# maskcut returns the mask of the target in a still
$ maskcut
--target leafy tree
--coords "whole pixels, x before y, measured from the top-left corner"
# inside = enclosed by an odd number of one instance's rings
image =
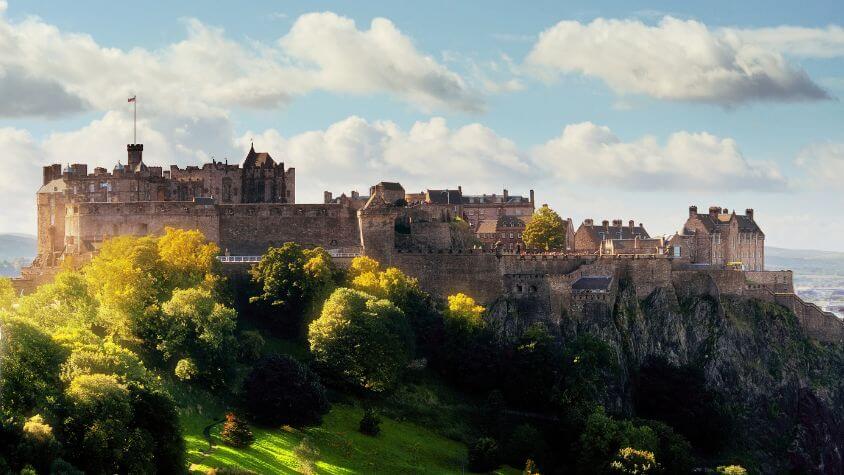
[[[462,293],[448,296],[448,307],[445,313],[447,321],[466,327],[475,328],[480,327],[484,325],[483,316],[486,310],[483,306],[477,305],[473,298]]]
[[[199,230],[182,230],[167,227],[164,235],[157,240],[159,258],[163,269],[162,276],[170,289],[193,287],[217,274],[219,263],[217,257],[220,253],[219,247],[214,242],[209,242]]]
[[[237,417],[233,412],[226,414],[226,419],[221,432],[221,438],[224,443],[233,447],[241,448],[248,447],[254,440],[254,435],[246,423]]]
[[[250,418],[257,423],[267,426],[278,426],[284,424],[296,426],[318,424],[323,416],[330,408],[325,391],[317,375],[306,366],[287,355],[271,355],[259,361],[244,379],[242,390],[243,404]]]
[[[644,425],[638,426],[627,420],[617,420],[605,414],[604,409],[600,407],[588,417],[583,433],[580,438],[580,457],[577,463],[582,471],[588,473],[607,473],[611,467],[611,463],[620,450],[626,447],[631,447],[653,453],[659,448],[659,441],[652,429]]]
[[[651,474],[661,472],[661,468],[652,452],[635,449],[631,447],[626,447],[619,450],[615,458],[611,463],[611,467],[613,472],[638,475],[643,474]]]
[[[106,341],[97,345],[90,344],[86,345],[78,345],[62,365],[61,377],[64,382],[69,382],[81,375],[100,374],[111,374],[116,376],[121,382],[125,383],[131,380],[138,381],[147,381],[149,377],[148,371],[139,357],[133,352],[111,341]]]
[[[380,425],[381,419],[371,407],[365,409],[359,424],[359,432],[374,437],[380,433]]]
[[[379,300],[369,294],[346,288],[341,288],[334,291],[325,303],[320,317],[309,325],[310,347],[317,363],[330,374],[363,389],[379,392],[388,390],[396,384],[411,355],[412,334],[404,313],[387,300]]]
[[[12,286],[11,279],[3,277],[0,277],[0,310],[6,310],[11,309],[12,305],[15,301],[16,297],[16,294]]]
[[[54,279],[52,283],[41,285],[34,292],[19,299],[18,306],[16,313],[21,317],[36,324],[41,328],[54,333],[64,328],[102,331],[103,326],[98,319],[98,303],[90,294],[86,279],[81,273],[72,271],[62,271]]]
[[[483,437],[476,440],[470,447],[468,453],[468,469],[474,472],[488,472],[497,468],[500,464],[500,449],[497,442],[493,439],[488,437]]]
[[[265,342],[259,331],[252,331],[243,331],[238,338],[238,357],[242,362],[251,363],[260,359]]]
[[[0,406],[9,414],[29,414],[32,410],[46,407],[50,401],[54,401],[61,392],[60,367],[66,356],[66,351],[57,344],[46,334],[33,325],[18,318],[9,318],[2,322],[2,350],[0,356]]]
[[[160,389],[153,389],[148,386],[131,381],[128,385],[129,398],[132,409],[132,419],[130,426],[143,435],[143,438],[149,441],[148,451],[150,460],[160,473],[181,473],[185,464],[185,446],[176,405],[171,396]]]
[[[53,428],[45,422],[44,418],[40,415],[36,415],[26,420],[23,426],[23,443],[20,447],[20,451],[19,455],[22,461],[28,461],[40,472],[47,472],[53,460],[57,458],[60,453],[62,446],[53,433]]]
[[[566,229],[565,223],[559,215],[545,204],[541,208],[534,213],[531,219],[526,226],[523,235],[523,240],[528,248],[540,249],[546,251],[565,249]]]
[[[178,361],[176,365],[174,373],[180,380],[185,381],[189,381],[195,378],[199,373],[197,366],[193,360],[189,358],[183,358]]]
[[[267,318],[279,329],[285,328],[293,334],[298,334],[303,314],[314,301],[325,294],[332,286],[336,271],[330,257],[323,248],[303,249],[296,243],[288,242],[277,248],[270,248],[263,256],[260,262],[250,270],[253,282],[259,287],[260,294],[250,298],[250,302],[258,304]]]
[[[196,364],[198,375],[213,385],[225,380],[226,371],[232,367],[236,349],[234,334],[236,323],[236,311],[217,302],[210,290],[200,287],[189,288],[173,291],[172,298],[161,306],[161,311],[150,327],[149,333],[154,333],[156,349],[161,352],[164,361],[171,361],[183,358],[189,358]]]

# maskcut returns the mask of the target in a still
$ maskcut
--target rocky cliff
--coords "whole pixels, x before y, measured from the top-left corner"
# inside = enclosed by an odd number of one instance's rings
[[[599,337],[615,350],[621,369],[606,396],[605,403],[610,409],[623,414],[654,417],[652,413],[682,414],[686,404],[700,404],[700,399],[686,394],[660,401],[642,400],[643,395],[652,399],[653,388],[644,388],[643,369],[654,361],[664,362],[663,367],[680,368],[701,376],[701,392],[709,393],[727,441],[712,454],[714,458],[732,455],[763,473],[799,472],[822,473],[844,473],[844,349],[841,345],[820,343],[807,337],[793,312],[779,305],[752,299],[720,295],[714,282],[704,273],[693,278],[655,289],[644,299],[639,299],[632,280],[621,277],[615,303],[594,302],[560,319],[560,332],[564,341],[584,332]],[[652,414],[641,414],[645,406]]]

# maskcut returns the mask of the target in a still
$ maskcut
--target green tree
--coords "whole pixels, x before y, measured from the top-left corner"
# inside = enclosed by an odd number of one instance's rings
[[[330,374],[358,387],[377,392],[386,391],[394,386],[411,356],[412,334],[404,313],[390,302],[356,290],[341,288],[334,291],[324,305],[320,317],[309,325],[309,337],[310,347],[316,362]]]
[[[473,298],[462,293],[448,296],[448,306],[445,315],[447,321],[455,325],[471,328],[476,328],[484,326],[483,316],[486,310],[483,306],[478,305]]]
[[[657,462],[653,452],[635,449],[631,447],[626,447],[619,450],[615,458],[611,463],[611,468],[613,472],[636,475],[647,474],[651,474],[661,472],[661,467]]]
[[[271,427],[277,427],[283,424],[297,426],[318,424],[323,416],[330,408],[325,390],[318,376],[305,365],[286,355],[271,355],[258,361],[244,379],[241,392],[244,406],[250,419],[259,424]]]
[[[69,382],[81,375],[100,374],[113,374],[123,383],[130,381],[149,381],[149,376],[148,372],[140,358],[133,352],[111,341],[106,341],[96,345],[80,345],[75,348],[62,366],[61,377],[64,382]]]
[[[325,296],[333,285],[336,270],[330,257],[323,248],[303,249],[296,243],[288,242],[277,248],[270,248],[263,256],[260,262],[250,270],[253,283],[259,287],[259,295],[250,298],[250,302],[258,304],[267,318],[279,329],[285,329],[294,335],[299,333],[304,314],[315,300]]]
[[[52,333],[62,329],[81,329],[85,330],[102,329],[103,325],[98,320],[98,303],[90,294],[86,279],[81,273],[72,271],[62,271],[54,279],[52,283],[42,285],[30,294],[19,299],[16,313],[23,318],[36,324],[41,328]]]
[[[29,414],[32,410],[46,407],[50,401],[54,401],[61,392],[60,367],[66,356],[66,351],[57,344],[45,333],[33,325],[18,318],[4,319],[0,328],[2,335],[0,342],[0,404],[4,411],[13,414]]]
[[[659,447],[659,441],[657,436],[651,428],[643,425],[638,426],[627,420],[617,420],[605,414],[604,409],[600,407],[588,417],[583,433],[580,438],[580,454],[578,465],[584,473],[608,473],[611,469],[611,463],[623,448],[630,447],[652,453],[656,452]]]
[[[561,217],[546,204],[534,213],[531,219],[528,223],[523,233],[523,240],[528,248],[540,249],[545,251],[560,250],[565,250],[566,230],[566,226]]]

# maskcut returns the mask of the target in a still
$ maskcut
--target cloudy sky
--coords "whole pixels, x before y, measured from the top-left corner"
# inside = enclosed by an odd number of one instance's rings
[[[399,180],[410,190],[462,185],[466,193],[524,193],[534,187],[538,199],[579,223],[583,218],[641,220],[652,234],[671,234],[683,224],[689,204],[755,210],[771,245],[844,251],[844,2],[694,2],[682,7],[675,2],[474,2],[428,1],[413,9],[406,2],[234,2],[212,7],[200,1],[141,4],[107,1],[0,1],[0,232],[35,232],[34,196],[43,164],[81,162],[110,167],[125,157],[125,145],[132,139],[132,109],[126,97],[138,95],[138,141],[144,143],[147,164],[199,164],[212,158],[240,162],[253,139],[256,148],[297,169],[297,201],[319,202],[323,191],[365,190],[379,180]]]

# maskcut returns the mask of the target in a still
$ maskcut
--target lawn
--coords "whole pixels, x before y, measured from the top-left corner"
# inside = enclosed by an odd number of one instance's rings
[[[209,468],[237,467],[260,473],[299,473],[293,450],[306,435],[318,450],[317,473],[327,474],[378,473],[460,473],[466,458],[466,448],[463,444],[444,438],[425,428],[409,422],[399,422],[382,417],[381,434],[374,438],[360,434],[357,429],[362,413],[362,409],[348,405],[335,404],[321,426],[300,430],[287,427],[275,430],[253,429],[257,441],[248,449],[235,449],[221,444],[218,437],[219,425],[211,431],[215,446],[209,453],[207,443],[202,434],[202,429],[214,419],[194,413],[183,413],[182,421],[191,473],[205,473]],[[497,473],[520,473],[511,468]]]

